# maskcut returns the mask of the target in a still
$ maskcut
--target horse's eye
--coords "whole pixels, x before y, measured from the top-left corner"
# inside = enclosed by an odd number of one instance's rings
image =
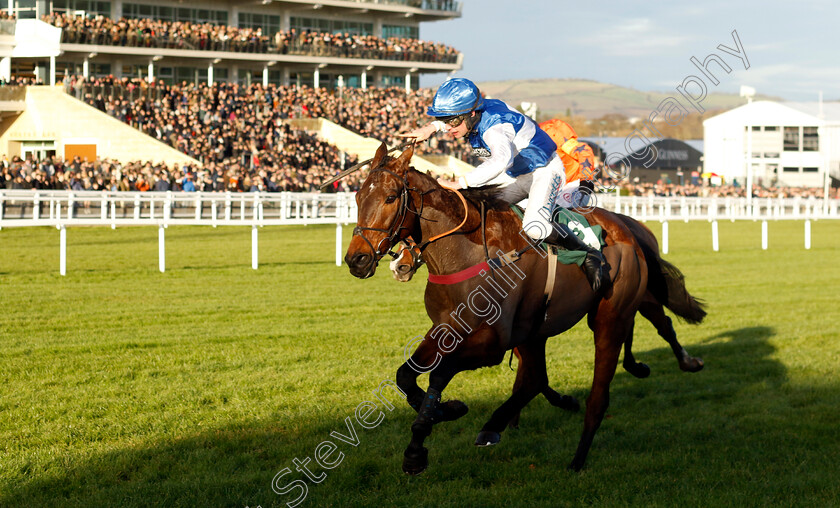
[[[386,198],[386,203],[390,204],[397,200],[398,196],[394,195],[393,195]]]

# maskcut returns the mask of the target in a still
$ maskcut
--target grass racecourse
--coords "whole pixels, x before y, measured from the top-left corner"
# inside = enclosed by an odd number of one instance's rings
[[[68,275],[58,275],[58,231],[46,228],[1,230],[0,240],[0,506],[79,506],[283,507],[308,489],[301,506],[371,507],[611,506],[839,506],[840,494],[840,221],[813,222],[813,248],[803,249],[803,222],[770,222],[770,249],[762,252],[759,222],[720,223],[720,252],[712,252],[709,222],[671,223],[671,254],[664,256],[684,271],[690,291],[708,302],[709,319],[698,328],[675,321],[680,341],[707,366],[698,374],[681,373],[669,349],[645,320],[637,318],[635,352],[653,371],[649,379],[635,379],[619,367],[612,389],[611,405],[581,474],[567,471],[582,429],[583,414],[563,412],[537,397],[523,412],[520,429],[506,431],[499,446],[474,448],[475,434],[509,393],[515,376],[507,364],[458,375],[443,395],[467,402],[471,412],[460,420],[439,425],[427,441],[431,467],[420,477],[406,477],[400,467],[414,412],[392,395],[396,407],[370,430],[355,422],[354,411],[384,379],[393,379],[407,342],[430,327],[422,303],[426,269],[408,285],[392,281],[384,263],[374,278],[362,282],[334,264],[334,227],[277,227],[260,230],[260,270],[250,269],[250,228],[171,227],[166,231],[167,273],[158,272],[156,228],[76,228],[68,230]],[[547,344],[551,386],[585,400],[591,381],[594,349],[588,328],[581,324]],[[323,469],[312,458],[319,443],[330,440],[338,447],[325,461],[338,465]],[[305,460],[317,484],[294,468]],[[345,249],[352,228],[345,227]]]

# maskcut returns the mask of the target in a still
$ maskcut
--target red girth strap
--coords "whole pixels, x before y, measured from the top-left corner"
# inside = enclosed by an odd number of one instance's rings
[[[429,274],[428,279],[429,283],[442,284],[455,284],[467,280],[480,274],[481,271],[489,271],[490,267],[486,261],[485,261],[461,271],[447,275],[439,275]]]

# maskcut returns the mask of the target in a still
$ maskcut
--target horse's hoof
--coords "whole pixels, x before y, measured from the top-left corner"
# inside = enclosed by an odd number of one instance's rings
[[[468,413],[468,406],[459,400],[449,400],[438,405],[435,414],[435,422],[453,421],[460,418]]]
[[[646,378],[650,375],[651,371],[649,367],[645,364],[640,362],[633,363],[623,364],[625,370],[635,377],[638,378]]]
[[[681,370],[688,372],[698,372],[703,369],[704,363],[701,358],[693,357],[689,357],[686,361],[680,364]]]
[[[580,461],[576,458],[568,465],[568,470],[576,472],[578,472],[582,469],[584,465],[584,461]]]
[[[485,431],[481,430],[478,435],[475,442],[475,446],[485,447],[494,445],[500,442],[501,438],[500,433],[492,431]]]
[[[578,401],[575,397],[567,395],[562,395],[553,391],[545,394],[545,396],[551,405],[568,411],[575,412],[580,411],[580,405]]]
[[[402,467],[404,473],[415,476],[424,472],[428,466],[428,452],[427,448],[423,447],[418,450],[406,449],[404,455],[404,459]]]
[[[560,408],[566,410],[573,412],[578,412],[580,409],[580,405],[578,401],[575,397],[567,395],[563,395],[560,404],[556,405]]]

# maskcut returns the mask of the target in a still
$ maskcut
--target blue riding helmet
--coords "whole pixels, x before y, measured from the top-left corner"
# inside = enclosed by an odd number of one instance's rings
[[[483,106],[483,99],[477,86],[470,80],[463,78],[453,78],[445,82],[440,86],[435,95],[432,102],[432,106],[427,109],[427,115],[435,117],[446,117],[464,114],[476,110],[480,110]]]

